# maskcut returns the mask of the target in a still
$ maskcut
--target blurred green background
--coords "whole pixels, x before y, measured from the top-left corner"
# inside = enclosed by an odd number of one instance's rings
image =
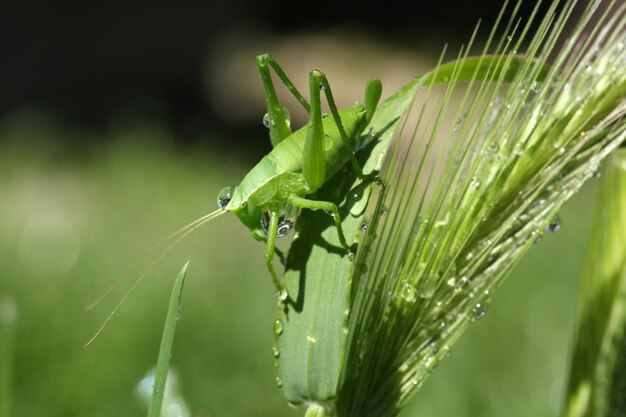
[[[181,265],[191,259],[171,364],[179,376],[180,394],[195,417],[296,416],[303,412],[288,408],[274,382],[272,354],[273,286],[263,264],[263,248],[233,216],[224,216],[187,239],[160,262],[91,346],[82,347],[140,273],[141,267],[130,269],[142,254],[170,232],[216,208],[215,197],[224,186],[236,184],[271,145],[261,122],[264,100],[253,57],[260,52],[271,51],[299,86],[306,85],[306,74],[313,66],[326,70],[340,106],[361,98],[367,78],[380,76],[388,94],[434,63],[445,41],[454,46],[467,39],[479,16],[488,28],[500,7],[499,1],[449,7],[429,3],[420,14],[402,13],[400,3],[375,11],[345,3],[331,10],[322,2],[309,18],[303,18],[293,3],[257,3],[240,0],[218,6],[186,1],[178,7],[154,2],[107,3],[33,2],[5,5],[0,18],[0,40],[4,57],[0,72],[0,300],[14,300],[17,312],[11,403],[13,416],[136,416],[144,413],[136,387],[155,362],[170,288]],[[594,179],[562,210],[562,230],[533,247],[495,297],[488,315],[472,326],[402,414],[407,416],[553,416],[560,406],[572,334],[576,294],[594,197]],[[84,309],[122,275],[128,278],[92,312]],[[294,126],[304,122],[304,115],[293,110]]]

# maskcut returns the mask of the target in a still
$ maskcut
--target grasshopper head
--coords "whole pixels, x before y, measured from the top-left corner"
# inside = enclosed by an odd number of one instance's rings
[[[243,223],[245,225],[251,230],[261,229],[261,223],[262,211],[254,204],[250,200],[245,201],[238,187],[230,186],[225,188],[218,194],[217,201],[218,206],[223,210],[235,213]]]
[[[250,201],[243,198],[240,188],[235,186],[229,186],[221,190],[217,197],[217,203],[220,208],[226,211],[233,212],[239,215],[243,211],[250,211],[252,205]]]

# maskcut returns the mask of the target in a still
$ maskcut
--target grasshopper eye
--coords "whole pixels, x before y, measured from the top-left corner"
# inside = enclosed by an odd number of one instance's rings
[[[228,204],[232,198],[234,187],[230,186],[225,188],[218,194],[217,201],[218,206],[222,209],[226,209],[225,208]]]
[[[289,234],[293,229],[295,225],[295,218],[287,218],[285,214],[282,214],[279,218],[277,231],[276,233],[276,237],[283,237]],[[270,222],[270,216],[269,212],[265,211],[262,216],[261,225],[263,231],[267,236]]]

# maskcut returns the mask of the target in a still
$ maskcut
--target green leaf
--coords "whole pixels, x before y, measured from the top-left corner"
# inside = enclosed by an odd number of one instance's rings
[[[626,148],[615,151],[604,166],[601,187],[599,191],[591,232],[578,309],[576,337],[572,357],[564,417],[601,416],[626,416]]]
[[[285,398],[292,403],[299,404],[310,401],[323,402],[334,399],[343,363],[347,330],[347,319],[350,309],[350,283],[353,264],[347,257],[338,240],[337,231],[330,216],[322,212],[303,210],[298,219],[296,235],[289,252],[284,280],[289,296],[288,302],[278,308],[275,329],[275,351],[277,371],[277,381],[282,388]],[[366,146],[357,154],[360,164],[365,163],[367,173],[377,169],[376,163],[383,158],[399,121],[410,105],[418,84],[416,79],[385,101],[374,115],[367,134],[362,138]],[[362,218],[349,215],[350,210],[367,198],[354,187],[362,185],[350,167],[346,167],[320,190],[314,198],[337,203],[343,221],[342,226],[348,242],[357,242],[361,230]]]
[[[148,412],[148,417],[160,417],[161,413],[161,408],[164,396],[170,358],[179,310],[182,290],[189,261],[183,267],[179,273],[174,284],[171,294],[163,333],[156,367],[153,393]]]

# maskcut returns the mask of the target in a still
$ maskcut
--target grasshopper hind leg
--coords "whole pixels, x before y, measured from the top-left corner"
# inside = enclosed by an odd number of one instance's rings
[[[341,219],[337,205],[331,202],[326,201],[310,200],[297,196],[292,194],[292,195],[288,197],[288,201],[293,205],[300,208],[304,208],[312,210],[324,210],[331,213],[337,229],[339,240],[342,246],[347,252],[349,257],[353,256],[349,245],[347,244],[341,223]]]

